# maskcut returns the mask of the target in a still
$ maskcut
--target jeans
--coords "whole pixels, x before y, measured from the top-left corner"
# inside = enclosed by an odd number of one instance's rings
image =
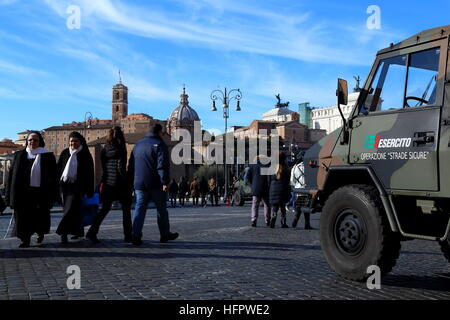
[[[148,204],[150,200],[153,200],[156,206],[157,212],[157,221],[161,237],[165,237],[170,235],[170,229],[169,218],[167,208],[167,201],[166,203],[167,196],[166,192],[158,189],[151,189],[149,190],[135,190],[136,198],[136,202],[135,209],[133,213],[132,234],[133,239],[137,240],[142,238],[142,231],[145,219]]]
[[[268,196],[260,197],[256,196],[252,196],[252,214],[251,218],[252,222],[257,221],[258,217],[258,213],[260,204],[262,202],[264,206],[264,212],[265,220],[266,224],[270,222],[270,217],[271,217],[270,213],[271,207],[269,203],[269,199]]]

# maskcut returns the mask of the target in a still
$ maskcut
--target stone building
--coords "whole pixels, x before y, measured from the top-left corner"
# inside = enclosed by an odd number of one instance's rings
[[[161,124],[165,130],[163,139],[168,146],[170,154],[174,146],[178,144],[178,141],[172,141],[172,137],[176,129],[186,129],[193,135],[194,125],[195,121],[200,121],[197,112],[189,106],[188,96],[184,87],[183,92],[180,96],[180,104],[175,108],[166,121],[155,119],[147,114],[137,114],[127,115],[128,107],[127,101],[122,104],[116,104],[117,101],[121,101],[122,95],[126,96],[127,90],[120,91],[121,87],[115,86],[113,89],[113,113],[118,112],[115,116],[115,124],[120,124],[124,132],[125,138],[127,145],[128,159],[134,147],[137,142],[145,137],[152,127],[157,123]],[[106,136],[104,136],[88,143],[90,151],[94,159],[95,165],[96,183],[100,181],[102,173],[101,169],[100,156],[101,149],[106,143]],[[174,164],[171,158],[170,165],[170,175],[177,180],[182,176],[191,179],[197,166],[190,164]],[[193,159],[194,148],[190,145]]]
[[[56,156],[59,156],[61,152],[69,146],[69,136],[72,131],[77,131],[84,136],[89,144],[107,136],[109,130],[115,126],[121,126],[125,134],[146,134],[155,123],[161,123],[164,127],[165,121],[155,119],[149,115],[141,113],[128,115],[128,88],[120,82],[112,87],[112,118],[103,120],[95,118],[93,119],[89,118],[82,122],[74,122],[48,128],[44,129],[44,139],[46,140],[47,148],[55,153]]]
[[[12,140],[6,139],[4,139],[0,141],[0,155],[9,154],[13,154],[14,152],[24,148],[25,146],[26,145],[18,144],[14,143]]]
[[[341,127],[343,124],[341,115],[337,106],[333,106],[322,108],[314,108],[309,106],[309,103],[301,103],[299,106],[300,122],[307,125],[311,128],[316,129],[321,129],[325,130],[328,134],[332,132]],[[345,119],[348,119],[358,100],[360,94],[359,90],[356,92],[354,92],[348,95],[348,105],[342,105],[341,109]],[[367,98],[366,105],[371,105],[373,96],[369,95]],[[382,101],[380,101],[381,106]]]
[[[189,97],[186,93],[185,87],[183,88],[183,92],[180,96],[180,103],[178,107],[176,107],[170,115],[167,121],[167,132],[172,136],[177,129],[185,129],[189,131],[193,138],[194,127],[195,121],[199,122],[200,118],[195,110],[189,106]]]

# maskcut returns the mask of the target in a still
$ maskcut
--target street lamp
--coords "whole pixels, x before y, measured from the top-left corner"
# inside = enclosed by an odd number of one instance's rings
[[[85,118],[85,129],[89,129],[91,128],[91,124],[93,117],[92,113],[88,111],[87,113],[86,111]],[[88,122],[89,120],[89,124],[88,126]]]
[[[233,89],[228,92],[226,87],[224,91],[216,90],[212,91],[211,95],[211,99],[213,102],[213,106],[211,110],[213,112],[217,111],[216,105],[216,101],[219,100],[222,102],[223,112],[223,117],[225,121],[224,147],[225,154],[226,156],[226,143],[227,125],[227,121],[229,117],[229,102],[233,100],[237,101],[236,111],[241,111],[240,105],[240,101],[242,98],[242,94],[240,89]],[[225,160],[224,167],[224,200],[226,201],[228,198],[228,178],[227,165]]]

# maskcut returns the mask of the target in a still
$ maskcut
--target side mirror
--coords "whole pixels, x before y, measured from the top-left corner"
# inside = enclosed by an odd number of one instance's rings
[[[342,79],[338,79],[338,84],[336,94],[338,98],[338,104],[343,105],[347,105],[348,103],[348,85],[346,80]]]

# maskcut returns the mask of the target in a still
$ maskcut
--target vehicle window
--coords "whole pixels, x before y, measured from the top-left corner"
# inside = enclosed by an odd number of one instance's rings
[[[371,86],[370,91],[364,106],[361,108],[360,113],[391,110],[407,107],[416,107],[432,105],[436,104],[437,77],[439,68],[440,48],[434,48],[427,50],[410,54],[409,55],[408,75],[406,89],[406,96],[404,96],[405,90],[405,85],[408,56],[407,54],[381,60]]]
[[[406,107],[417,107],[421,106],[432,105],[436,103],[436,97],[437,79],[439,63],[440,49],[433,49],[415,53],[411,55],[408,77],[407,93],[405,100]]]
[[[368,96],[366,106],[362,108],[361,112],[368,112],[381,111],[398,109],[403,107],[404,86],[406,75],[406,67],[407,55],[403,55],[386,59],[381,61],[376,74],[372,82],[371,90],[372,94]]]

